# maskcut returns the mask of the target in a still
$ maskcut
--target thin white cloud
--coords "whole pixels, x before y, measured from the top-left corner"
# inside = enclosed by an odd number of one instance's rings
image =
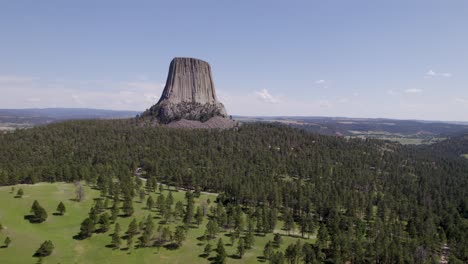
[[[257,98],[263,101],[268,103],[272,103],[275,104],[280,102],[279,98],[276,97],[270,94],[270,93],[267,89],[263,89],[259,91],[256,91],[255,93],[257,97]]]
[[[35,78],[27,76],[8,75],[0,75],[0,84],[16,84],[29,83],[34,80],[35,80]]]
[[[321,79],[319,80],[318,80],[314,83],[318,84],[322,84],[326,82],[325,80]]]
[[[394,90],[390,89],[391,90],[387,90],[386,93],[389,95],[395,95],[396,93]]]
[[[410,89],[406,89],[404,92],[410,94],[418,94],[423,92],[423,90],[421,89],[414,88]]]
[[[162,87],[159,82],[154,82],[138,80],[132,80],[121,82],[117,82],[102,80],[65,80],[61,79],[49,80],[42,80],[21,76],[0,76],[0,106],[7,108],[36,108],[59,107],[79,107],[109,109],[120,110],[136,110],[141,111],[146,109],[157,102],[162,92]]]
[[[452,73],[444,72],[446,73],[439,73],[432,70],[430,70],[425,73],[425,78],[442,77],[449,78],[453,76]]]

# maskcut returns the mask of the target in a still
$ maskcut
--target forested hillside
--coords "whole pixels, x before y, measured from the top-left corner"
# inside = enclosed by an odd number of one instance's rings
[[[424,263],[438,258],[443,244],[447,242],[450,248],[452,261],[468,261],[468,160],[426,147],[406,147],[399,144],[375,140],[350,139],[312,134],[301,130],[277,125],[255,124],[245,125],[236,130],[178,130],[163,128],[138,127],[133,120],[103,120],[99,121],[69,121],[0,135],[0,185],[26,183],[85,180],[98,186],[104,192],[113,190],[113,179],[123,183],[120,188],[133,188],[133,172],[138,166],[144,169],[148,178],[189,189],[220,192],[220,202],[258,208],[278,208],[282,219],[292,217],[299,227],[312,227],[323,234],[322,241],[313,246],[318,255],[325,255],[324,259],[338,263],[349,260],[355,263],[370,262],[393,263]]]

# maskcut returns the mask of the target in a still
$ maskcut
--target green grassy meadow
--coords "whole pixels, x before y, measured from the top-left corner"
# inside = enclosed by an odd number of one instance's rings
[[[39,260],[32,256],[43,241],[50,240],[54,243],[55,249],[51,255],[43,259],[43,263],[186,263],[210,263],[208,259],[200,256],[207,242],[197,239],[204,234],[207,221],[206,216],[199,228],[190,228],[187,234],[187,238],[180,248],[173,250],[153,247],[147,248],[120,249],[116,250],[105,246],[110,244],[113,231],[113,224],[107,233],[94,234],[91,238],[83,240],[76,240],[72,238],[79,232],[81,222],[85,219],[94,202],[93,198],[99,197],[99,192],[86,185],[85,198],[82,202],[76,202],[72,200],[75,196],[75,185],[67,183],[41,183],[32,185],[16,185],[14,194],[10,191],[12,186],[0,187],[0,222],[4,228],[0,235],[0,245],[8,235],[12,241],[8,248],[0,247],[0,263],[35,263]],[[268,240],[273,240],[272,233],[265,236],[255,236],[255,243],[253,248],[248,250],[241,260],[229,256],[226,263],[257,263],[262,255],[263,249]],[[28,215],[32,204],[35,199],[46,209],[49,216],[45,223],[33,224],[23,218]],[[134,216],[138,222],[150,213],[145,207],[145,203],[139,203],[137,197],[134,201],[135,214],[131,217],[125,218],[118,218],[123,235]],[[211,243],[214,249],[219,236],[223,239],[228,256],[237,254],[237,243],[232,247],[226,232],[221,232]],[[196,206],[207,199],[214,201],[217,195],[212,194],[202,194],[199,198],[195,198]],[[66,212],[64,216],[53,215],[60,200],[66,205]],[[297,238],[284,235],[280,250],[284,250],[288,244],[295,242]],[[173,191],[174,201],[184,201],[185,191]],[[15,199],[16,192],[20,187],[24,190],[24,197]],[[280,229],[283,224],[279,222],[275,231],[284,234]],[[178,223],[169,224],[173,232]],[[156,199],[159,192],[150,194]],[[159,214],[152,210],[151,214],[155,217]],[[122,240],[122,248],[126,247],[125,240]],[[156,227],[161,219],[155,219]],[[168,190],[164,190],[163,194],[167,196]],[[213,257],[216,253],[212,252],[209,257]],[[137,240],[134,245],[138,245]],[[312,237],[309,241],[313,241]]]

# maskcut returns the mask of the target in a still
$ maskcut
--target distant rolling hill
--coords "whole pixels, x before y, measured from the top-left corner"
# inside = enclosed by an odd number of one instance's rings
[[[26,128],[65,120],[86,119],[111,119],[128,118],[133,117],[140,113],[136,111],[121,111],[97,109],[79,108],[33,108],[29,109],[0,109],[0,130],[10,130],[18,128]]]
[[[357,118],[335,117],[289,117],[285,116],[271,117],[252,117],[238,116],[234,118],[244,122],[268,122],[285,124],[312,132],[321,134],[351,137],[372,138],[387,140],[397,141],[403,144],[427,144],[437,142],[448,137],[460,135],[468,132],[468,122],[462,122],[427,121],[423,120],[403,120],[379,118]]]
[[[331,135],[349,137],[376,138],[386,140],[398,141],[403,144],[428,144],[437,142],[450,137],[468,133],[468,122],[454,122],[411,120],[403,120],[379,118],[352,118],[340,117],[286,116],[267,117],[257,116],[234,116],[233,118],[242,122],[260,122],[279,123],[303,129],[310,132],[327,135]],[[47,124],[60,121],[82,119],[117,119],[134,117],[142,112],[136,111],[119,111],[98,109],[78,108],[53,108],[35,109],[0,109],[0,131],[13,130],[19,128],[29,128],[34,126]]]

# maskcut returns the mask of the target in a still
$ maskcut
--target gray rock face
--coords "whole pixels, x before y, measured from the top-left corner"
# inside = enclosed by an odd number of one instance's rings
[[[160,123],[168,123],[182,119],[199,121],[204,122],[215,116],[228,117],[223,104],[217,100],[215,89],[210,66],[207,62],[198,59],[190,58],[174,58],[170,64],[169,71],[165,87],[161,97],[157,104],[153,106],[142,115],[155,117]]]

